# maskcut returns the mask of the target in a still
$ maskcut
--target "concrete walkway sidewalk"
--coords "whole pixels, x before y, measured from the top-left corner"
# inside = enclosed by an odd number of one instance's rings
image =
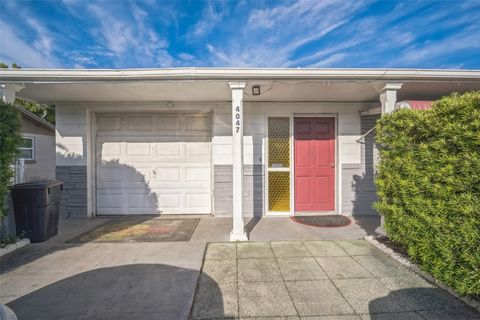
[[[333,241],[252,242],[236,243],[212,243],[208,246],[190,318],[195,319],[221,319],[225,318],[258,319],[322,319],[326,320],[339,319],[345,320],[356,319],[480,319],[480,314],[445,292],[405,269],[380,251],[363,240],[340,240]]]

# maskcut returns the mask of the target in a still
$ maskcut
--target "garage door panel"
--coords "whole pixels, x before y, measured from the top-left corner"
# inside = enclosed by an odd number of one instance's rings
[[[175,167],[165,167],[156,166],[154,169],[156,173],[154,177],[154,179],[152,179],[152,183],[180,183],[182,178],[181,172],[181,168]]]
[[[182,206],[182,195],[181,193],[171,194],[163,194],[161,193],[157,195],[157,206],[159,210],[163,211],[169,209],[174,209],[181,208]]]
[[[203,114],[151,114],[133,115],[123,114],[121,115],[99,115],[97,122],[97,202],[98,214],[145,214],[149,213],[198,214],[211,212],[210,151],[211,147],[210,116]]]
[[[157,199],[155,195],[154,194],[146,193],[141,193],[137,194],[128,194],[127,197],[127,207],[130,209],[134,209],[155,208],[157,205]]]
[[[126,166],[126,171],[124,174],[126,177],[126,181],[123,182],[127,182],[130,187],[131,184],[144,183],[144,184],[149,182],[152,178],[152,173],[150,168],[146,167],[138,167],[134,168],[130,166]]]
[[[130,117],[126,117],[126,122],[128,123],[127,127],[127,131],[132,132],[130,131],[139,132],[152,131],[154,118],[153,118],[149,116],[128,116]]]
[[[186,206],[193,209],[194,208],[205,208],[210,206],[210,199],[208,193],[201,193],[197,193],[199,194],[191,193],[186,194]]]
[[[204,183],[209,181],[210,172],[210,168],[208,167],[186,167],[185,170],[185,181],[188,185],[188,183],[202,182]]]
[[[182,145],[177,142],[165,142],[163,143],[155,143],[156,156],[161,157],[168,156],[173,157],[171,156],[181,157]]]
[[[98,149],[97,152],[100,151],[99,155],[100,154],[104,156],[102,157],[119,157],[121,154],[121,145],[115,142],[104,142],[100,144]]]
[[[185,151],[185,156],[188,160],[189,157],[195,157],[195,158],[199,156],[204,157],[208,157],[210,153],[209,150],[209,143],[207,142],[190,142],[188,143],[184,143]],[[196,159],[191,159],[194,160]]]
[[[186,116],[185,119],[185,123],[186,131],[189,132],[204,132],[206,133],[210,131],[210,117],[202,115],[198,116]]]
[[[102,132],[109,131],[120,131],[122,128],[122,116],[117,116],[103,115],[98,117],[96,122],[98,128],[102,128]]]
[[[145,142],[133,142],[126,144],[126,153],[127,157],[134,156],[139,156],[137,155],[144,156],[146,155],[151,156],[152,154],[152,148],[151,143]]]
[[[165,116],[161,116],[157,117],[156,126],[156,131],[163,133],[170,132],[176,132],[181,131],[181,117],[179,117],[175,115],[163,115]]]

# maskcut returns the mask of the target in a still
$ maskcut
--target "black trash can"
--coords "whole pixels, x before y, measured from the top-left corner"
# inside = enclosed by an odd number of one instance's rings
[[[63,188],[63,182],[59,180],[45,180],[26,183],[16,184],[11,188],[15,217],[17,235],[23,235],[31,240],[31,242],[41,242],[46,240],[57,234],[58,230],[59,212],[59,208],[61,197],[61,192]]]

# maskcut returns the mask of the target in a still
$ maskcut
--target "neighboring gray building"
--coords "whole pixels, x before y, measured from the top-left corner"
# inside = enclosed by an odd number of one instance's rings
[[[50,180],[55,179],[55,161],[56,156],[55,133],[55,127],[46,121],[22,107],[17,106],[17,110],[21,113],[21,119],[22,123],[21,132],[23,139],[18,159],[23,159],[24,164],[23,168],[19,165],[20,161],[17,160],[15,179],[15,183],[36,181],[39,180]],[[6,217],[0,219],[0,238],[12,237],[16,236],[15,223],[11,200],[9,198],[9,209]]]
[[[24,167],[23,174],[19,172],[17,165],[17,182],[27,182],[39,180],[48,180],[55,179],[55,163],[56,159],[55,132],[55,127],[46,121],[22,107],[18,106],[17,109],[21,112],[22,126],[21,131],[23,139],[22,145],[20,149],[19,159],[24,159]]]

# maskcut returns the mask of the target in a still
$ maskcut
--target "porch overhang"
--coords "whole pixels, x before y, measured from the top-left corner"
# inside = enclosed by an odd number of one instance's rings
[[[17,97],[44,103],[67,102],[109,102],[158,101],[231,101],[231,96],[228,81],[246,81],[245,101],[305,101],[378,102],[378,90],[388,83],[395,82],[403,83],[402,89],[398,91],[398,100],[432,100],[455,91],[460,92],[480,89],[480,70],[430,70],[408,69],[228,69],[206,68],[177,68],[173,69],[128,69],[124,70],[74,69],[0,69],[0,84],[17,84],[24,87],[17,93]],[[252,95],[252,86],[260,86],[260,95]]]

